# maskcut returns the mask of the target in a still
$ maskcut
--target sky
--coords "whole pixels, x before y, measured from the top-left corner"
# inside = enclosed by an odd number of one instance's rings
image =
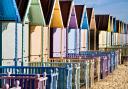
[[[75,4],[84,4],[85,2],[87,8],[88,7],[93,7],[95,11],[95,14],[110,14],[110,15],[115,17],[120,20],[121,20],[128,24],[128,0],[74,0],[75,2]]]

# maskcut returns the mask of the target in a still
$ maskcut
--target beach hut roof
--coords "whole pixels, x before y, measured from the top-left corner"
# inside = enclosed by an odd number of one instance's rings
[[[126,24],[126,29],[128,34],[128,24]]]
[[[23,22],[25,18],[26,15],[27,17],[27,13],[26,12],[29,7],[28,6],[30,2],[30,0],[1,0],[0,7],[1,5],[0,12],[0,20],[3,21],[14,21],[21,22],[22,21]]]
[[[50,23],[51,18],[54,5],[56,0],[41,0],[42,11],[43,11],[46,24],[47,25],[51,24]]]
[[[60,2],[60,7],[63,21],[64,27],[68,27],[69,23],[68,19],[69,21],[69,17],[71,9],[72,1],[60,1],[59,4]]]
[[[113,18],[113,32],[117,32],[116,27],[116,18]]]
[[[109,17],[109,15],[95,15],[96,26],[97,30],[102,30],[107,31],[108,27]]]
[[[84,8],[82,17],[81,28],[84,29],[89,29],[88,19],[87,14],[86,6],[84,4]]]
[[[90,30],[96,30],[96,24],[95,20],[94,9],[92,8],[86,8],[87,10],[88,21]]]
[[[20,17],[20,18],[23,23],[26,19],[28,12],[28,11],[30,4],[31,0],[15,0],[16,2],[16,3]]]
[[[21,19],[20,20],[20,16],[18,12],[17,6],[15,0],[1,0],[0,3],[0,21],[16,21],[16,19],[19,23]]]
[[[125,22],[124,25],[124,33],[127,34],[127,27],[125,26],[127,26]]]
[[[71,13],[69,19],[69,28],[72,29],[77,29],[78,27],[76,16],[76,13],[74,5],[72,5],[72,8]]]
[[[40,0],[31,0],[31,2],[29,10],[29,20],[31,25],[41,25],[45,26],[46,25],[45,22],[43,11],[42,9]]]
[[[120,21],[118,20],[116,20],[116,26],[118,34],[120,31],[119,28],[120,30],[119,26],[120,28]]]
[[[91,19],[92,13],[93,8],[85,8],[87,9],[87,13],[89,26],[90,26]]]
[[[56,0],[53,10],[52,17],[51,18],[50,27],[53,28],[63,28],[63,24],[61,12],[60,7],[59,0]]]
[[[112,33],[114,30],[113,25],[114,27],[113,22],[113,16],[110,16],[110,29]]]
[[[81,28],[82,17],[84,9],[84,5],[75,5],[76,16],[77,20],[78,27]]]

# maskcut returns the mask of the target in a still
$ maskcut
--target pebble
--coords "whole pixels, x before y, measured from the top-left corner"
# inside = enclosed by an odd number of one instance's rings
[[[127,67],[128,63],[127,62],[127,66],[126,64],[124,65],[119,65],[117,69],[114,71],[113,72],[113,73],[108,75],[105,79],[101,80],[100,81],[95,83],[90,89],[128,89],[128,65]],[[84,89],[86,88],[82,88],[80,89]]]

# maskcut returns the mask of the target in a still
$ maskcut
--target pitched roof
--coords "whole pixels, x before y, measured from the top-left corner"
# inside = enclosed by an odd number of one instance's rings
[[[77,29],[78,27],[76,16],[75,8],[76,7],[72,6],[71,14],[69,18],[69,28],[73,29]]]
[[[108,27],[109,15],[95,15],[96,26],[97,30],[100,30],[107,31]]]
[[[78,27],[80,28],[82,20],[83,11],[84,9],[84,5],[75,5],[76,16],[77,18]]]
[[[29,10],[29,18],[30,24],[35,25],[44,25],[42,26],[46,25],[45,22],[44,16],[41,5],[40,0],[31,0],[31,2]]]
[[[68,25],[69,16],[71,9],[70,11],[71,7],[72,1],[59,1],[60,5],[61,12],[64,26],[65,27],[69,26]]]
[[[126,27],[127,29],[127,34],[128,32],[128,23]]]
[[[21,21],[23,21],[25,15],[28,7],[29,1],[30,0],[16,0],[16,4],[20,15]]]
[[[20,16],[18,12],[17,6],[15,0],[1,0],[0,3],[0,21],[13,21],[17,20],[18,22],[22,21],[20,19]]]
[[[114,17],[110,16],[110,31],[113,32],[114,31],[113,26],[114,26],[113,23],[113,18]]]
[[[125,26],[127,26],[125,22],[124,24],[124,32],[126,35],[127,31],[127,27]]]
[[[119,29],[120,25],[120,21],[118,20],[116,20],[116,26],[118,34],[120,31],[119,32],[120,27]]]
[[[90,26],[91,19],[92,13],[93,8],[85,8],[87,9],[87,13],[89,26]]]
[[[44,15],[45,19],[46,25],[49,25],[50,24],[50,20],[51,18],[52,12],[55,2],[55,0],[41,0],[41,4]]]
[[[123,33],[123,23],[124,22],[120,21],[120,33]]]
[[[88,18],[89,28],[91,30],[96,30],[96,23],[95,18],[94,9],[92,8],[87,8],[87,14]]]
[[[116,18],[113,18],[113,32],[117,32],[116,27]]]
[[[62,17],[60,9],[59,0],[56,0],[55,4],[53,8],[53,11],[51,19],[50,26],[52,28],[63,28],[63,24]]]
[[[84,29],[89,29],[88,19],[87,15],[86,6],[84,4],[84,10],[82,18],[81,28]]]

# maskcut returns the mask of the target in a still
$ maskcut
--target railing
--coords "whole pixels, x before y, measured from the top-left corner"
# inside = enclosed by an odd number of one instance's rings
[[[95,66],[97,67],[95,69],[94,66],[94,62],[93,58],[90,59],[89,57],[89,60],[81,59],[65,59],[53,58],[51,59],[47,60],[51,62],[45,62],[41,63],[37,62],[30,62],[29,65],[32,66],[64,66],[68,64],[72,64],[73,66],[73,76],[72,74],[73,78],[73,87],[77,87],[74,89],[79,89],[79,87],[85,85],[86,89],[90,88],[89,87],[89,85],[90,85],[92,86],[94,82],[94,69],[96,70],[95,73],[99,81],[100,77],[100,69],[97,68],[100,68],[100,62],[99,60],[99,64]],[[81,66],[78,67],[74,66],[77,65],[76,64]],[[89,80],[91,80],[91,82],[90,82],[91,84],[89,84]],[[96,61],[97,63],[97,60]]]
[[[22,76],[12,76],[8,75],[10,76],[4,76],[0,77],[0,82],[1,80],[2,84],[1,88],[4,89],[46,89],[47,78],[45,74],[43,77],[38,76],[40,75],[34,76],[24,76],[26,75]]]
[[[31,62],[27,64],[30,66],[35,66],[36,67],[45,66],[49,67],[47,66],[52,67],[64,67],[68,65],[72,65],[73,70],[72,71],[72,79],[73,77],[72,82],[72,88],[75,89],[73,88],[78,89],[80,89],[80,63],[74,62],[75,63],[61,62],[42,62],[44,63],[38,62]]]
[[[60,89],[71,89],[72,87],[72,80],[71,82],[72,78],[72,66],[70,65],[65,66],[67,67],[35,67],[23,66],[25,67],[17,66],[18,67],[12,66],[1,66],[0,69],[2,72],[3,73],[11,72],[13,74],[30,74],[28,75],[33,74],[41,74],[45,72],[48,74],[51,74],[51,70],[53,74],[53,72],[58,72],[58,79],[57,83],[58,81],[57,88]],[[56,85],[54,84],[55,85],[50,85],[52,86]]]

